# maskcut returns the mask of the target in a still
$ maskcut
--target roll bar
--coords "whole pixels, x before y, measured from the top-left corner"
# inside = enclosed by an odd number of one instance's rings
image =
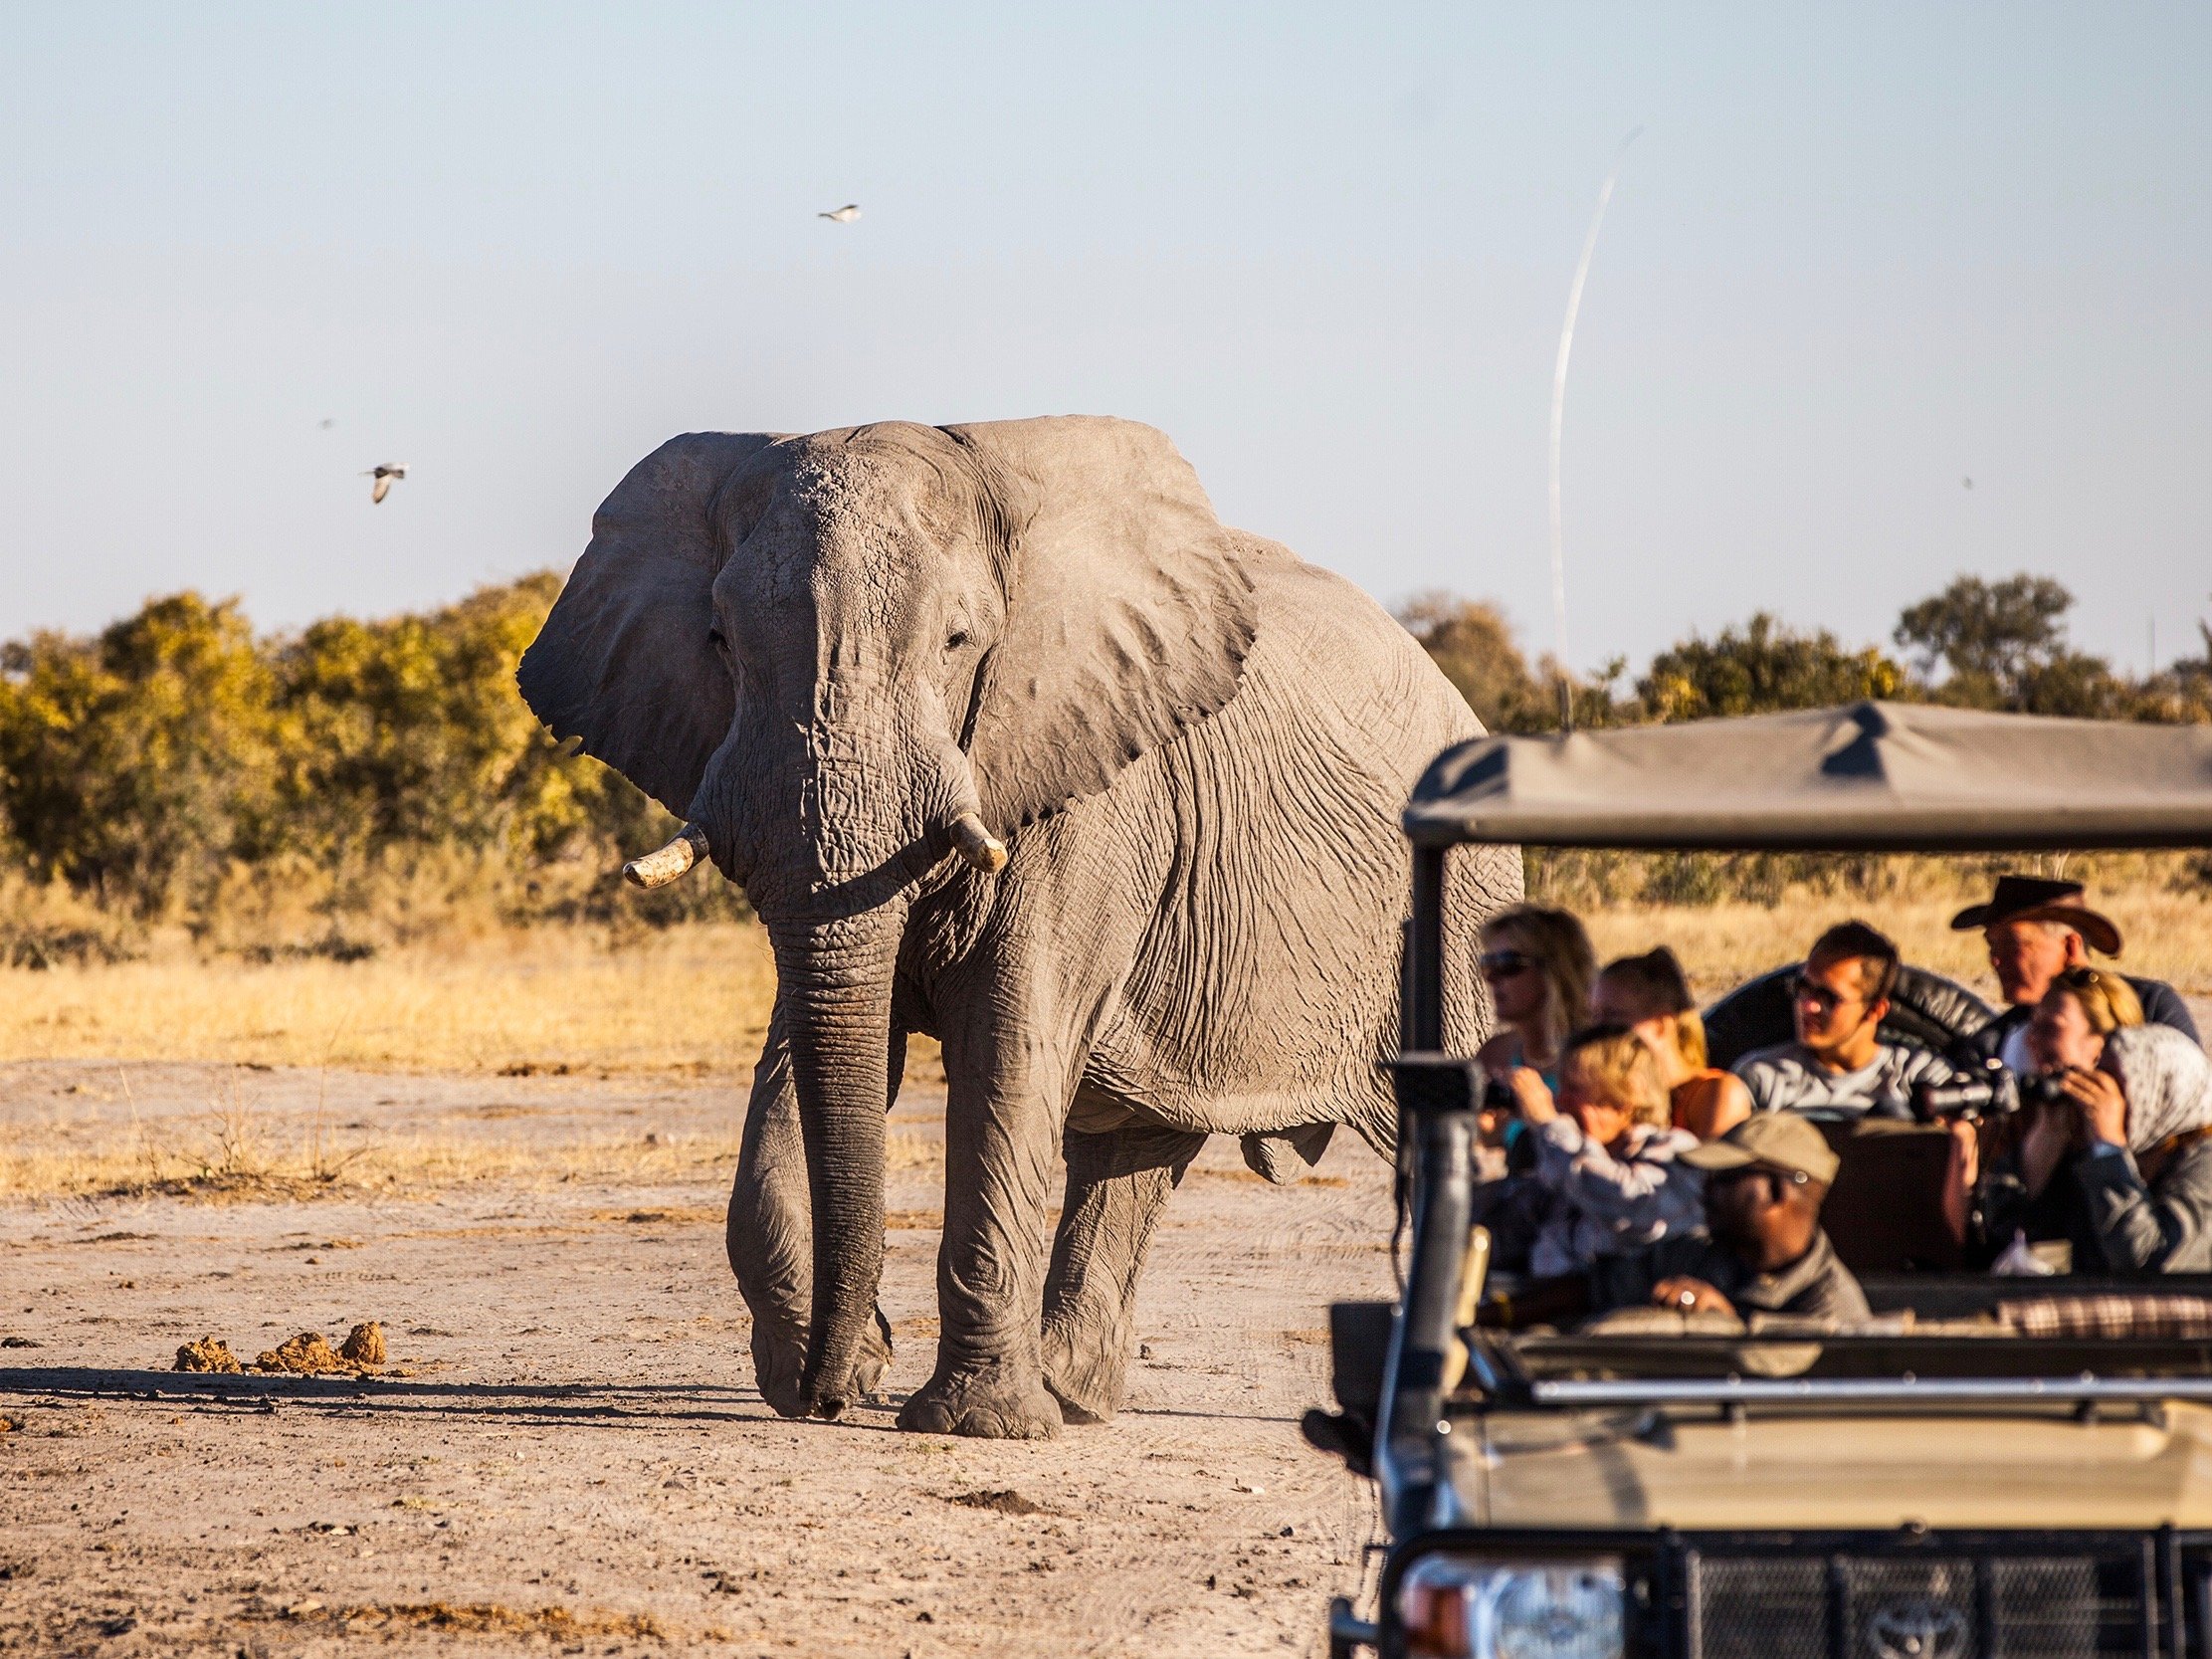
[[[1406,937],[1400,1055],[1390,1066],[1397,1103],[1400,1168],[1410,1153],[1411,1250],[1386,1361],[1373,1461],[1392,1535],[1461,1523],[1456,1488],[1444,1466],[1450,1426],[1443,1414],[1447,1354],[1455,1341],[1459,1278],[1472,1219],[1476,1112],[1484,1082],[1475,1060],[1443,1054],[1443,900],[1446,848],[1417,845],[1413,851],[1412,911]],[[1489,1382],[1487,1360],[1475,1354],[1476,1382]]]

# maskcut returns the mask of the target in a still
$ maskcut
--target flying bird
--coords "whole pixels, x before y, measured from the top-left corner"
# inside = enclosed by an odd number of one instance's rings
[[[1962,487],[1970,492],[1974,487],[1973,481],[1970,477],[1962,478]]]
[[[336,423],[334,417],[327,417],[320,420],[318,424],[320,429],[327,430],[333,428]]]
[[[834,210],[820,213],[817,216],[842,224],[856,221],[861,215],[861,210],[857,204],[848,203]]]
[[[381,503],[389,493],[393,483],[404,479],[407,474],[407,464],[381,464],[361,475],[374,479],[371,496],[372,504]]]

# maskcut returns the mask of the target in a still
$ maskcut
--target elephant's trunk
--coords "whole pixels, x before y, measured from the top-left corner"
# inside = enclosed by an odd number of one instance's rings
[[[892,981],[905,907],[895,904],[859,918],[807,927],[772,928],[780,986],[786,1001],[793,1080],[798,1095],[812,1211],[813,1283],[807,1365],[801,1389],[809,1408],[832,1418],[852,1402],[854,1374],[864,1334],[872,1321],[882,1265],[885,1218],[885,1123],[891,1083],[888,1073]]]

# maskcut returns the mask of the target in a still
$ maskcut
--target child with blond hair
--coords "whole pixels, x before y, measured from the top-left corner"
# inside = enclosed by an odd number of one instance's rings
[[[1529,1256],[1529,1273],[1542,1277],[1587,1271],[1598,1258],[1639,1250],[1662,1240],[1698,1231],[1703,1225],[1703,1179],[1677,1158],[1699,1143],[1696,1136],[1672,1126],[1670,1094],[1650,1047],[1634,1030],[1617,1024],[1589,1027],[1566,1041],[1561,1057],[1556,1101],[1535,1090],[1522,1093],[1521,1107],[1537,1151],[1533,1179],[1547,1192],[1547,1210]]]

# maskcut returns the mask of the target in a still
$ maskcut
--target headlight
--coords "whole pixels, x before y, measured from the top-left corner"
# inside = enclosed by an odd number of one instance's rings
[[[1562,1562],[1485,1563],[1434,1554],[1417,1562],[1400,1582],[1398,1601],[1409,1653],[1427,1659],[1622,1659],[1625,1591],[1621,1561],[1609,1558]]]

